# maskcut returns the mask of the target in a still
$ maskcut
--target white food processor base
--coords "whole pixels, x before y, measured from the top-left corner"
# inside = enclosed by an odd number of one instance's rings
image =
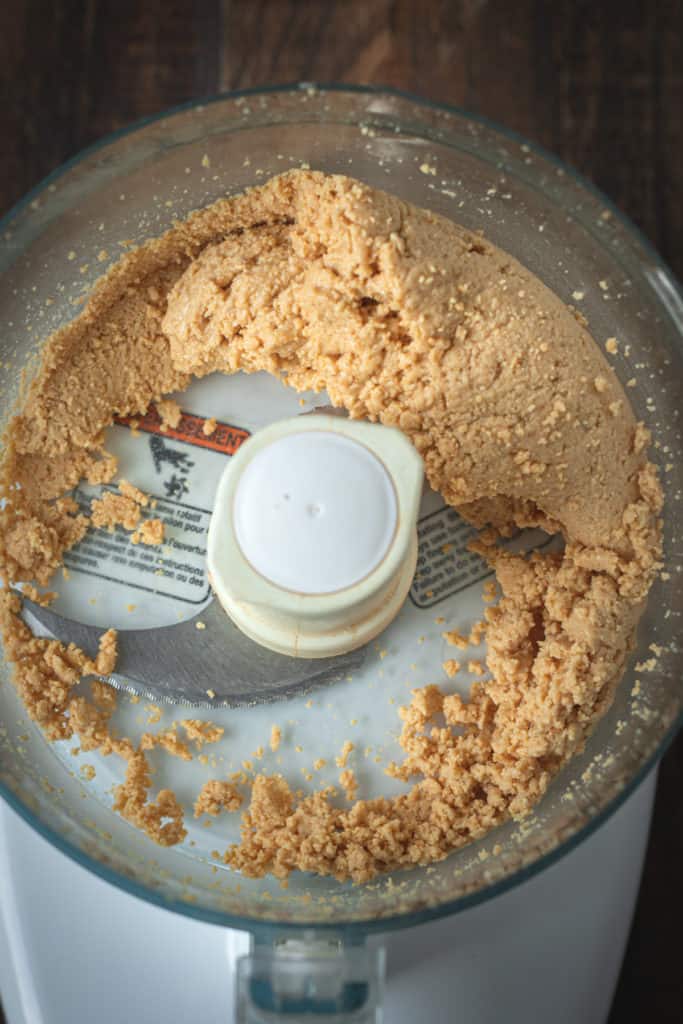
[[[607,1017],[627,938],[643,862],[657,774],[653,771],[618,811],[590,837],[539,875],[482,905],[433,923],[385,935],[387,967],[384,1015],[385,1024],[408,1024],[420,1019],[427,1024],[494,1024],[552,1020],[554,1024],[603,1024]],[[0,990],[8,1024],[150,1024],[200,1021],[204,1024],[227,1024],[234,1020],[235,960],[249,949],[247,934],[205,925],[149,905],[114,888],[61,855],[1,803],[0,808]]]

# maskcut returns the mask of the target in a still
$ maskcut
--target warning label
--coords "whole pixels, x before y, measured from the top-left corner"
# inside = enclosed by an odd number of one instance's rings
[[[175,428],[163,427],[161,418],[155,405],[151,405],[144,416],[135,418],[129,417],[118,417],[115,422],[123,426],[133,427],[137,430],[159,435],[232,456],[249,436],[247,431],[230,424],[216,422],[215,428],[208,437],[203,431],[207,421],[205,417],[195,415],[183,411],[179,423]]]
[[[416,572],[410,592],[410,599],[419,608],[430,608],[451,596],[493,575],[493,571],[480,556],[467,550],[467,544],[476,534],[476,530],[462,519],[453,508],[446,506],[423,517],[418,523],[418,555]],[[520,551],[542,548],[552,543],[553,539],[538,531],[527,531],[519,536],[509,545]]]
[[[119,419],[108,444],[118,458],[121,477],[131,479],[154,500],[143,512],[144,518],[160,518],[165,526],[163,544],[154,546],[132,543],[130,533],[119,527],[113,532],[91,528],[77,546],[65,555],[66,568],[81,574],[172,599],[187,605],[201,605],[210,598],[210,590],[206,570],[206,542],[216,484],[223,470],[226,457],[233,455],[250,435],[246,429],[212,420],[213,430],[208,437],[204,432],[206,417],[183,412],[176,429],[163,429],[158,411],[153,405],[145,416],[134,420]],[[90,514],[91,502],[106,490],[117,492],[116,486],[94,487],[81,483],[73,494],[84,514]]]
[[[449,507],[445,507],[422,518],[418,524],[418,555],[416,572],[410,592],[411,599],[418,608],[428,608],[492,574],[485,562],[477,555],[467,551],[466,546],[476,533],[474,528],[461,519],[457,512]]]
[[[205,570],[206,550],[206,538],[211,512],[177,501],[159,498],[151,514],[165,523],[167,540],[161,545],[155,547],[131,543],[130,534],[119,527],[113,534],[101,529],[91,529],[77,547],[65,555],[65,565],[70,569],[113,582],[120,582],[136,589],[171,597],[188,604],[201,604],[209,598],[209,585]],[[84,512],[88,512],[93,495],[79,486],[74,496]]]

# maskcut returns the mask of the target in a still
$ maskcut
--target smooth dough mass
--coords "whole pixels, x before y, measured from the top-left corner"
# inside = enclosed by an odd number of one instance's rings
[[[384,870],[434,861],[507,819],[528,812],[566,760],[581,749],[591,729],[613,699],[660,556],[661,491],[655,469],[645,456],[650,434],[635,419],[618,380],[578,318],[528,270],[477,234],[346,177],[297,170],[199,212],[121,260],[95,288],[80,316],[46,342],[42,365],[19,414],[9,424],[2,466],[2,533],[0,559],[5,581],[30,579],[44,584],[89,525],[66,494],[83,477],[97,483],[114,478],[117,464],[103,448],[103,432],[116,415],[142,414],[151,402],[207,373],[266,370],[298,389],[324,390],[352,415],[399,426],[422,454],[429,482],[465,517],[483,528],[479,548],[494,566],[504,597],[487,612],[487,663],[493,679],[475,683],[466,702],[428,685],[402,710],[404,761],[391,769],[397,778],[418,780],[399,798],[360,800],[342,809],[325,790],[299,800],[281,776],[256,777],[244,819],[242,843],[226,851],[226,861],[252,875],[301,869],[363,881]],[[51,737],[69,736],[85,713],[69,692],[92,665],[57,643],[35,640],[20,623],[18,600],[4,592],[4,646],[25,704]],[[99,724],[92,734],[129,761],[130,787],[120,786],[116,808],[163,843],[183,839],[182,816],[167,790],[146,804],[150,781],[141,750],[108,735],[106,713],[94,704],[89,717]],[[523,558],[504,553],[495,545],[496,534],[530,524],[564,535],[564,553]],[[442,712],[446,725],[426,728]]]

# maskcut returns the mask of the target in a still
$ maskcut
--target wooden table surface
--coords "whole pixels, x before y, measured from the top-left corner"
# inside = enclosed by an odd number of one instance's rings
[[[65,159],[104,134],[166,107],[223,90],[295,80],[377,83],[395,86],[483,114],[543,144],[592,180],[643,229],[678,275],[683,278],[683,0],[368,0],[56,0],[9,0],[0,6],[0,139],[0,213]],[[679,739],[662,764],[653,828],[637,910],[610,1023],[682,1020],[683,991],[678,920],[682,911],[683,809],[678,780],[683,779],[683,741]]]

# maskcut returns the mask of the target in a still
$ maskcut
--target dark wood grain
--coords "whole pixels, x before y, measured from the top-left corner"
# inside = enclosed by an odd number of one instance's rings
[[[172,105],[215,92],[218,80],[220,11],[218,4],[172,0],[115,0],[108,2],[69,0],[14,0],[0,6],[0,95],[8,100],[0,105],[3,151],[0,163],[0,202],[4,209],[61,162],[108,132]]]
[[[568,0],[563,2],[488,0],[376,0],[372,3],[343,0],[255,0],[224,0],[220,86],[225,89],[296,80],[380,82],[461,106],[492,118],[548,147],[606,191],[658,246],[679,275],[683,277],[683,201],[680,183],[683,178],[683,4],[678,0],[667,2]]]
[[[374,82],[392,85],[486,115],[547,146],[601,187],[644,231],[679,275],[683,277],[683,0],[450,0],[128,0],[9,0],[0,6],[0,211],[4,209],[62,161],[103,134],[166,107],[223,89],[297,80]],[[680,1021],[683,1002],[678,921],[682,913],[683,813],[679,782],[683,777],[683,741],[679,740],[663,762],[648,856],[637,911],[610,1023],[653,1020],[661,1024]]]

